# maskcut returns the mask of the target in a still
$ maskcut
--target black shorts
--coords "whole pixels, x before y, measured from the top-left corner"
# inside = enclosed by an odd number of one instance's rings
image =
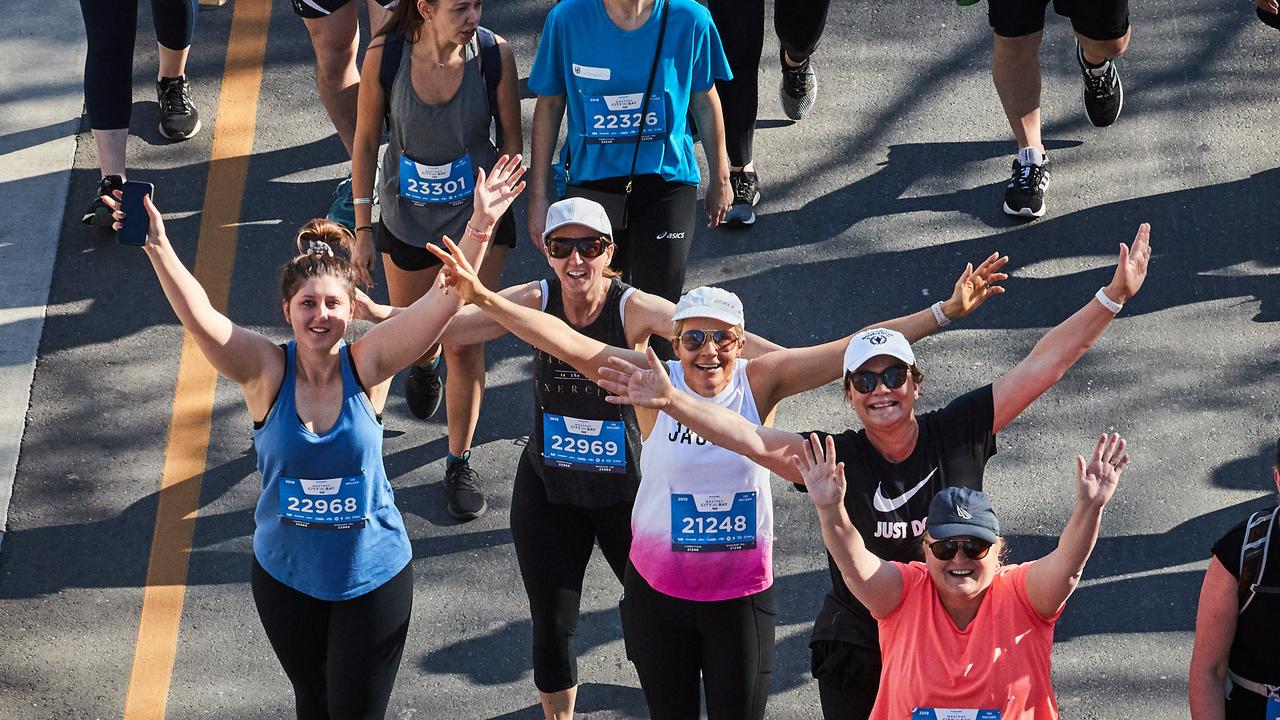
[[[1086,38],[1102,41],[1119,39],[1129,31],[1128,0],[1053,0],[1055,14],[1069,18],[1075,31]],[[1045,13],[1049,0],[988,0],[988,10],[989,22],[996,35],[1013,38],[1026,36],[1041,31],[1044,27]]]
[[[397,238],[380,220],[374,228],[374,245],[379,252],[387,254],[396,267],[407,272],[419,271],[439,265],[440,261],[425,248],[410,245]],[[512,212],[508,210],[499,221],[491,239],[492,246],[503,245],[513,249],[517,243],[516,229]]]
[[[295,14],[306,19],[314,19],[328,16],[346,5],[350,0],[292,0],[292,4]],[[380,5],[389,11],[394,9],[398,0],[376,0]]]

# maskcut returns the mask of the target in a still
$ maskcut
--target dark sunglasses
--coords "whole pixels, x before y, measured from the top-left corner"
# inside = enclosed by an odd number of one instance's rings
[[[679,337],[680,344],[686,351],[696,352],[701,350],[709,340],[715,345],[718,350],[725,351],[733,347],[740,339],[736,332],[728,329],[720,330],[709,330],[691,329],[683,332]]]
[[[611,240],[604,236],[574,237],[563,237],[553,236],[546,239],[546,245],[548,253],[552,258],[561,259],[569,257],[575,248],[583,259],[593,259],[604,253]]]
[[[951,539],[936,541],[928,545],[931,551],[938,560],[945,561],[952,560],[961,549],[967,557],[973,560],[980,560],[986,557],[993,544],[980,540],[974,539],[956,540]]]
[[[860,394],[869,394],[875,390],[879,382],[883,382],[888,389],[896,389],[902,387],[910,373],[910,368],[905,365],[894,365],[879,373],[872,371],[862,371],[850,373],[848,377],[853,388]]]

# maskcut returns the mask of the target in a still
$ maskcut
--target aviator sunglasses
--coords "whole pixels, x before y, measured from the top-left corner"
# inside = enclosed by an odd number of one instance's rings
[[[862,371],[850,373],[849,379],[852,386],[859,394],[869,394],[875,390],[879,382],[883,381],[887,389],[896,389],[903,386],[910,372],[910,368],[905,365],[894,365],[879,373],[872,371]]]
[[[693,352],[700,351],[706,344],[710,340],[718,350],[725,351],[734,346],[741,338],[732,330],[727,329],[721,330],[711,330],[691,329],[683,332],[679,337],[681,345],[686,351]]]
[[[967,557],[973,560],[980,560],[986,557],[993,544],[981,540],[973,539],[957,540],[949,539],[932,542],[929,546],[932,553],[939,561],[950,561],[955,557],[958,551],[962,550]]]
[[[611,242],[606,236],[569,237],[553,236],[546,239],[546,245],[548,253],[552,258],[559,259],[568,258],[575,248],[583,259],[593,259],[603,254],[606,248]]]

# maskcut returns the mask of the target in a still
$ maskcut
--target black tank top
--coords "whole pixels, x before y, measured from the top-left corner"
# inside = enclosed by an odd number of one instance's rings
[[[543,481],[548,499],[553,502],[593,508],[634,501],[639,482],[638,453],[642,443],[633,408],[606,403],[607,393],[566,363],[540,350],[535,350],[533,386],[534,392],[534,428],[526,452]],[[576,328],[582,334],[614,347],[629,347],[623,321],[622,305],[629,286],[613,278],[603,308],[596,319],[586,327]],[[545,312],[566,321],[559,278],[545,280]]]

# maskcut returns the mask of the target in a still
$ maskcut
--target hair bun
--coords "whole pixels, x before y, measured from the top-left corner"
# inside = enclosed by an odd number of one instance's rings
[[[318,252],[325,253],[332,256],[336,248],[343,250],[345,254],[349,256],[354,243],[354,236],[346,227],[332,220],[318,218],[309,221],[300,228],[295,238],[295,244],[299,255],[306,255]]]

